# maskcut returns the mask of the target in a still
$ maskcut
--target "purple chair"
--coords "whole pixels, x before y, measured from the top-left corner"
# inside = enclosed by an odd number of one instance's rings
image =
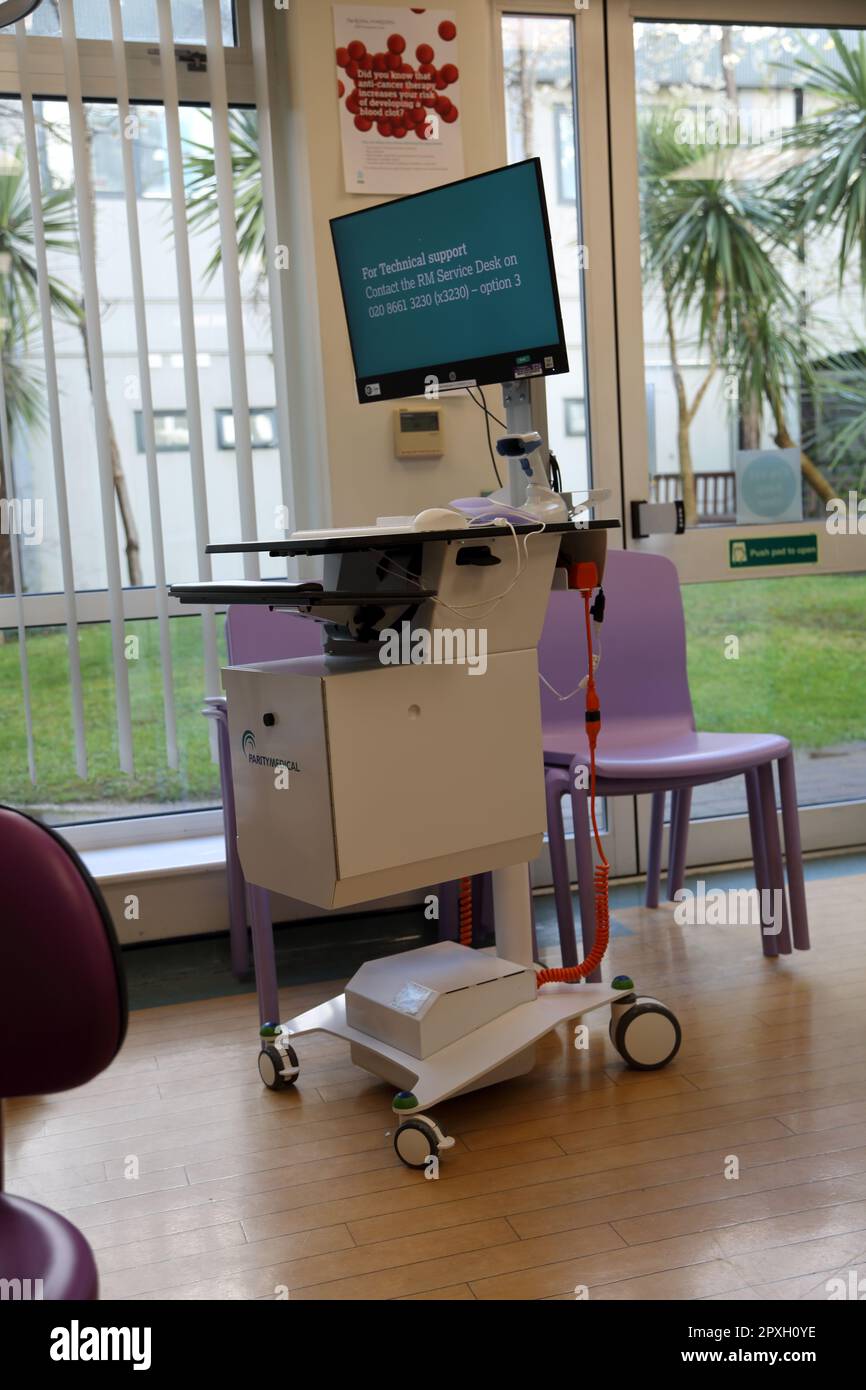
[[[796,949],[809,949],[809,944],[793,755],[790,742],[781,735],[705,733],[696,731],[687,677],[685,623],[678,577],[674,565],[664,557],[625,551],[608,551],[604,576],[606,612],[601,632],[602,657],[597,678],[603,721],[597,751],[598,795],[653,794],[646,895],[647,906],[657,907],[666,791],[673,792],[667,896],[671,898],[683,885],[692,788],[742,774],[745,781],[757,889],[782,889],[782,925],[777,935],[762,933],[764,955],[773,956]],[[571,794],[584,953],[590,948],[594,932],[593,867],[586,789],[574,786],[577,768],[588,764],[581,693],[563,702],[543,685],[541,694],[550,850],[564,965],[576,964],[577,956],[562,815],[562,796]],[[539,649],[540,672],[561,695],[573,691],[586,672],[582,597],[574,591],[553,592]],[[789,919],[772,768],[778,762],[788,878]]]
[[[0,807],[0,878],[4,887],[0,926],[0,1098],[60,1091],[83,1085],[104,1070],[118,1053],[125,1036],[128,1012],[124,974],[113,924],[99,889],[75,852],[52,830],[8,807]],[[95,1300],[98,1295],[97,1269],[92,1251],[82,1234],[66,1219],[46,1207],[2,1191],[2,1117],[0,1113],[0,1280],[11,1281],[18,1297],[52,1300]]]
[[[219,765],[223,812],[229,906],[231,965],[238,979],[248,972],[250,963],[247,930],[248,910],[255,973],[262,1022],[276,1019],[279,1014],[278,989],[269,894],[266,890],[246,882],[237,852],[237,826],[231,770],[231,758],[226,699],[219,695],[205,700],[204,713],[216,721]],[[229,664],[240,665],[321,654],[321,629],[319,624],[290,613],[281,613],[259,605],[234,605],[227,608],[226,635]]]

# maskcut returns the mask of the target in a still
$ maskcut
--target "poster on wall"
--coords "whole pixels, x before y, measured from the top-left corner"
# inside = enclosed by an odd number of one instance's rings
[[[333,7],[336,50],[336,93],[339,107],[345,186],[349,193],[409,195],[462,177],[464,173],[457,22],[452,11],[401,6],[337,5]]]

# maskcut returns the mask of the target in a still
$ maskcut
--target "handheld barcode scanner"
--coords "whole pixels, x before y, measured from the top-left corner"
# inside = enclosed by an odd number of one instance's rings
[[[520,502],[519,511],[530,516],[536,516],[542,520],[564,519],[568,514],[568,508],[563,498],[551,488],[550,481],[541,458],[542,437],[535,430],[521,433],[514,432],[499,438],[496,443],[497,453],[515,464],[526,486],[525,495]],[[493,502],[500,500],[507,503],[512,487],[493,494],[489,501]]]

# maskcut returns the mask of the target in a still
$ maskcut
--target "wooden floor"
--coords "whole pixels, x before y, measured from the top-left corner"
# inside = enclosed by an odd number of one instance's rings
[[[298,1040],[302,1076],[296,1091],[273,1094],[262,1087],[255,1068],[257,1017],[252,996],[146,1010],[132,1016],[126,1047],[109,1071],[79,1091],[7,1105],[8,1188],[60,1209],[82,1228],[96,1250],[105,1299],[570,1299],[582,1284],[594,1299],[826,1299],[829,1277],[866,1274],[866,875],[814,881],[808,885],[814,950],[774,962],[761,958],[756,928],[676,927],[670,908],[618,912],[637,933],[613,941],[612,965],[675,1008],[684,1029],[683,1049],[669,1069],[653,1075],[626,1072],[605,1039],[606,1019],[593,1014],[591,1049],[577,1053],[566,1028],[546,1039],[531,1075],[437,1108],[436,1115],[458,1139],[433,1182],[399,1164],[389,1141],[391,1090],[350,1065],[345,1045],[319,1036]],[[335,993],[340,983],[283,992],[285,1017]],[[730,1155],[739,1160],[739,1178],[724,1176]]]

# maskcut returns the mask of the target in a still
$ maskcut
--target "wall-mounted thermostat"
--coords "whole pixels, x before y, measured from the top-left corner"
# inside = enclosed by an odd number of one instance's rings
[[[394,413],[395,451],[398,458],[438,457],[444,453],[443,430],[440,409],[436,407],[413,410],[409,409],[398,409]]]

